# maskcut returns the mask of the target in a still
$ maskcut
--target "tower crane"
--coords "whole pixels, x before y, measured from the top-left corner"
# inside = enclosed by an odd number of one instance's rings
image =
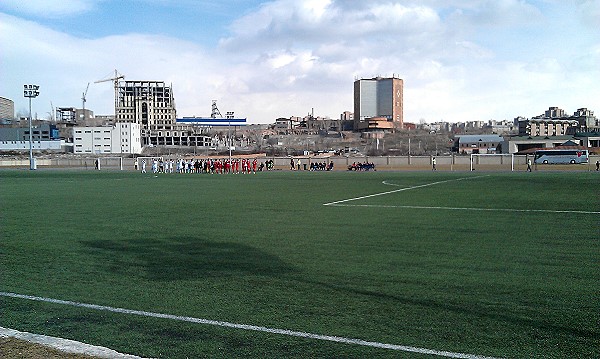
[[[116,121],[117,114],[118,96],[118,92],[119,80],[123,79],[126,77],[125,76],[121,74],[115,69],[114,72],[114,76],[112,77],[96,81],[93,83],[100,83],[104,82],[113,81],[115,94],[114,98],[115,120]]]
[[[86,98],[90,83],[88,82],[85,92],[83,92],[82,97],[82,104],[83,120],[85,120],[86,116],[85,112],[85,108]]]

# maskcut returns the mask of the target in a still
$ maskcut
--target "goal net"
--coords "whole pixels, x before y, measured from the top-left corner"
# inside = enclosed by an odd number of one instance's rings
[[[517,162],[514,154],[471,154],[470,161],[470,170],[472,171],[476,170],[497,171],[516,171],[519,164],[519,160]]]

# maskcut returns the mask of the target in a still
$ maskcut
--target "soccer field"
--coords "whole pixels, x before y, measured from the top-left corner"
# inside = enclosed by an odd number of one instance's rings
[[[218,357],[274,358],[295,357],[367,358],[490,357],[523,358],[600,358],[600,275],[598,172],[475,173],[469,172],[265,172],[254,175],[158,174],[94,171],[0,170],[0,326],[81,341],[145,357],[175,358]]]

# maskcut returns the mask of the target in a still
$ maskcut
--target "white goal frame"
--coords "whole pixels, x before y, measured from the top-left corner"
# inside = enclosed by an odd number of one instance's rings
[[[102,162],[103,160],[106,164],[109,160],[118,160],[119,164],[119,168],[122,172],[123,168],[123,157],[97,157],[93,159],[96,161],[98,161],[98,165],[97,170],[101,170],[102,166]]]
[[[506,158],[510,158],[510,170],[511,172],[515,170],[515,159],[514,154],[475,154],[471,153],[470,162],[470,171],[473,171],[475,168],[475,163],[477,158],[478,160],[478,157],[495,157],[500,159],[500,160],[497,164],[498,166],[502,166],[506,164],[504,163],[503,159]]]

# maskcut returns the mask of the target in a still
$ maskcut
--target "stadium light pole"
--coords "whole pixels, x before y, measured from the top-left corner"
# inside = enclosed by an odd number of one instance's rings
[[[39,86],[32,84],[24,84],[24,97],[29,98],[29,152],[30,166],[30,170],[36,170],[35,161],[33,157],[32,142],[32,98],[39,96]]]
[[[234,116],[234,112],[228,112],[226,113],[226,117],[228,120],[228,134],[229,154],[229,162],[231,166],[232,148],[232,141],[230,133],[231,124],[231,120]]]

